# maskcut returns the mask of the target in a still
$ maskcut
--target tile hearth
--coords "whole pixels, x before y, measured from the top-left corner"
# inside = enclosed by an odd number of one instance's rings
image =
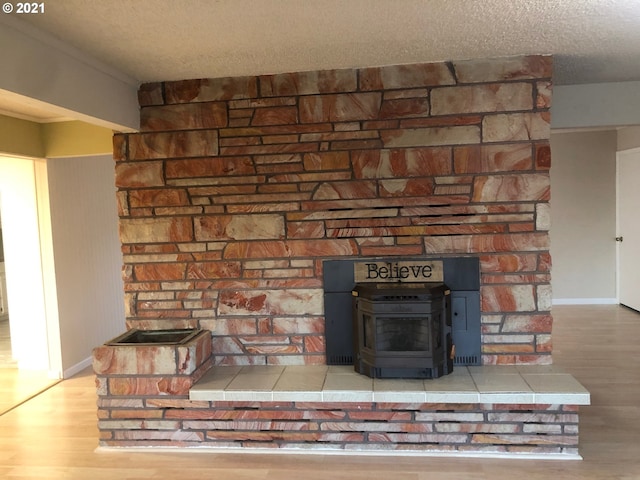
[[[407,379],[373,379],[357,373],[349,366],[225,366],[213,367],[191,388],[189,396],[190,400],[221,401],[258,401],[262,402],[281,401],[316,402],[396,402],[429,403],[554,404],[590,405],[590,393],[572,376],[552,365],[540,366],[523,366],[483,366],[456,367],[452,374],[436,379],[423,380]]]

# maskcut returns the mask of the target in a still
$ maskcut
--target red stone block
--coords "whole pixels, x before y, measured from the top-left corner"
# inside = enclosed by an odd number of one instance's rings
[[[209,129],[222,128],[227,126],[227,109],[225,104],[221,102],[210,102],[208,103],[198,103],[175,105],[155,106],[145,107],[141,109],[140,127],[141,131],[156,131]]]
[[[184,160],[170,160],[166,161],[166,174],[169,179],[179,178],[202,177],[219,177],[235,175],[250,175],[255,173],[255,168],[250,157],[226,157],[224,158],[204,158]]]
[[[379,116],[380,119],[409,118],[416,117],[427,117],[429,114],[429,98],[412,98],[410,99],[404,99],[384,100],[381,109]]]
[[[138,90],[138,103],[141,107],[153,105],[161,105],[164,103],[162,83],[158,82],[148,83],[141,84]]]
[[[381,197],[426,196],[433,194],[433,180],[424,178],[414,179],[405,178],[407,179],[391,179],[381,180],[379,183]]]
[[[108,379],[109,393],[115,396],[156,396],[160,395],[183,396],[187,397],[193,382],[190,377],[154,376],[156,377],[112,377]]]
[[[239,277],[241,273],[241,267],[240,262],[226,262],[203,262],[191,263],[188,265],[186,278],[191,279],[204,279],[227,278]]]
[[[316,152],[304,154],[303,160],[304,170],[307,171],[313,171],[344,170],[350,168],[350,161],[348,152]]]
[[[362,246],[362,256],[391,256],[414,255],[420,255],[424,253],[422,246],[412,246],[407,246],[371,247]]]
[[[543,144],[539,143],[535,145],[535,165],[537,170],[549,170],[551,166],[551,150],[549,145],[545,143]]]
[[[129,194],[129,202],[131,207],[168,206],[174,206],[189,205],[189,200],[186,189],[176,189],[166,188],[161,190],[157,189],[142,190],[144,189],[133,190]]]
[[[140,264],[134,266],[134,276],[137,281],[165,281],[184,280],[186,277],[186,269],[187,265],[184,263],[150,263],[148,264]]]
[[[319,150],[319,143],[309,142],[308,143],[286,144],[247,146],[242,146],[222,147],[220,150],[220,156],[232,156],[255,155],[273,154],[296,153],[315,152]]]
[[[381,93],[352,93],[350,94],[324,95],[300,97],[299,101],[300,123],[307,123],[338,122],[360,120],[372,120],[377,118],[381,107]]]
[[[509,224],[508,227],[508,231],[511,232],[515,233],[520,232],[530,232],[535,231],[535,225],[531,222],[527,223],[523,223]]]
[[[353,69],[344,69],[342,70],[328,70],[305,72],[287,73],[281,74],[260,76],[260,94],[267,97],[274,96],[305,95],[346,92],[355,91],[357,88],[357,71]]]
[[[256,109],[251,124],[253,126],[281,125],[286,124],[296,124],[298,121],[298,111],[296,107],[273,107],[271,108],[262,108]]]
[[[309,335],[304,337],[304,351],[308,353],[319,353],[324,354],[326,350],[325,339],[323,336],[313,336]]]
[[[538,266],[538,270],[547,272],[551,270],[552,262],[551,255],[548,253],[540,253],[539,256]]]
[[[121,134],[114,134],[112,138],[113,150],[113,157],[116,162],[122,161],[126,160],[127,156],[128,142],[128,136]]]

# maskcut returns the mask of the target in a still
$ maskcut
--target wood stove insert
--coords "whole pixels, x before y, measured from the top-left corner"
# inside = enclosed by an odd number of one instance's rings
[[[450,290],[443,283],[424,283],[391,285],[386,283],[356,285],[352,292],[353,298],[353,314],[355,370],[372,378],[438,378],[453,371],[453,351],[450,294]]]

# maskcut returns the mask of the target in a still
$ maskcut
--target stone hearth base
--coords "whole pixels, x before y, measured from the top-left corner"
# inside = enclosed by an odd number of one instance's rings
[[[538,456],[578,459],[578,405],[589,405],[589,393],[572,377],[550,366],[457,367],[452,375],[433,380],[389,380],[371,379],[355,373],[351,367],[308,366],[304,367],[250,366],[246,367],[212,367],[185,395],[164,395],[155,389],[147,395],[139,391],[99,399],[101,447],[209,447],[218,451],[380,454],[428,454]],[[149,385],[149,378],[140,384]]]

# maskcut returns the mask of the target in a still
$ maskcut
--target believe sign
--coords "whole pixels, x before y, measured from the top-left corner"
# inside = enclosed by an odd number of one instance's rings
[[[432,261],[409,261],[387,262],[356,262],[354,265],[354,278],[356,283],[375,282],[443,282],[443,262],[440,260]]]

